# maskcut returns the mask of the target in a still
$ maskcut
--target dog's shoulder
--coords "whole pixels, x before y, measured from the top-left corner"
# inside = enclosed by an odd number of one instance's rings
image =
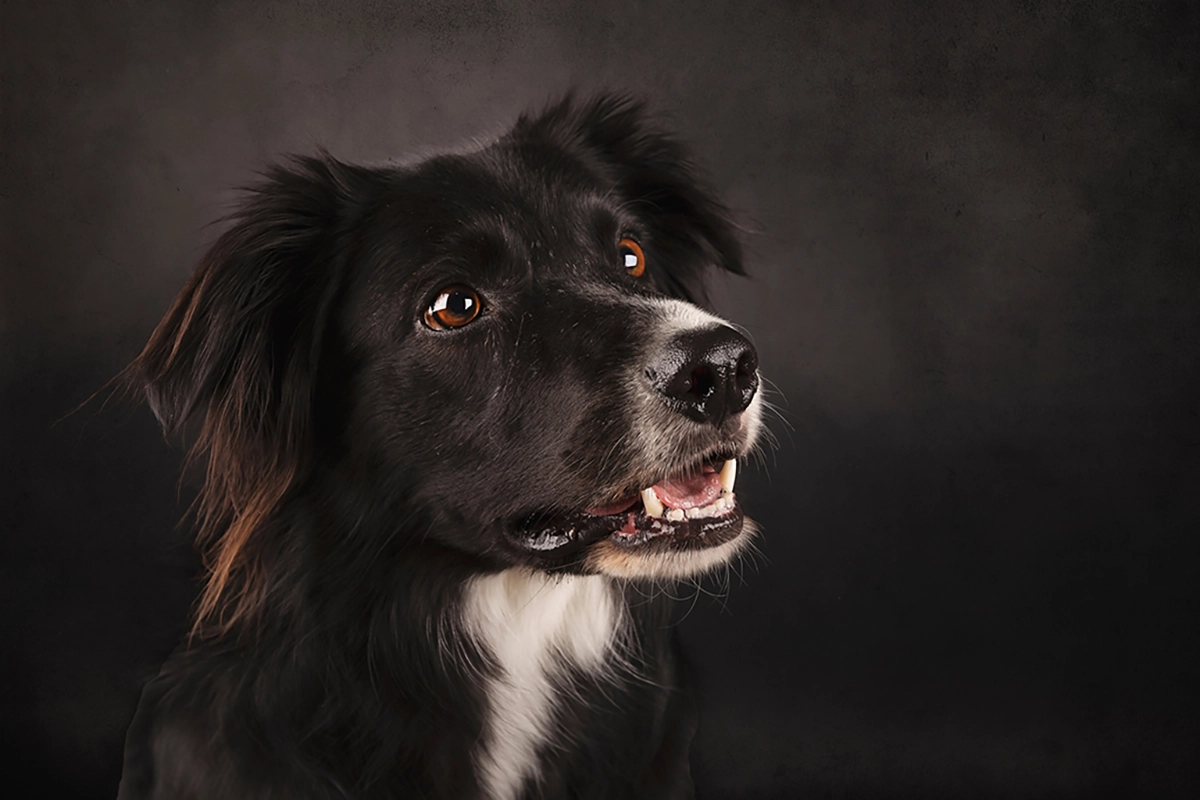
[[[163,666],[162,670],[146,684],[126,736],[125,759],[117,800],[140,800],[152,798],[204,798],[234,791],[238,797],[255,797],[252,788],[239,779],[235,761],[225,756],[230,750],[221,739],[219,719],[223,714],[218,696],[219,671],[207,672],[197,667],[203,660],[195,652],[181,647]]]
[[[216,798],[242,798],[256,800],[293,797],[320,800],[349,796],[336,768],[303,746],[304,728],[293,725],[300,718],[311,718],[320,701],[272,668],[250,648],[231,647],[225,642],[195,644],[178,649],[144,688],[126,738],[124,768],[117,800],[182,800]],[[296,707],[294,716],[280,710],[289,705]]]

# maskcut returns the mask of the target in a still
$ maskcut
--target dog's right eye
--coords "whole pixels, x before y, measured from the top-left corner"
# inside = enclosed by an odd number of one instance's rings
[[[475,319],[481,311],[481,301],[477,293],[469,287],[461,285],[454,285],[443,288],[425,312],[424,319],[427,326],[438,331],[462,327]]]

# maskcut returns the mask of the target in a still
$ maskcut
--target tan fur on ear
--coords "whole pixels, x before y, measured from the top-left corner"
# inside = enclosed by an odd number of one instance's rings
[[[221,520],[226,518],[226,508],[220,507],[201,512],[205,517],[198,540],[206,549],[205,558],[209,575],[197,605],[192,635],[201,634],[209,625],[214,632],[225,633],[239,620],[253,616],[263,596],[260,565],[247,547],[253,535],[269,517],[290,487],[295,470],[286,469],[281,473],[263,476],[248,493],[245,504],[238,508],[228,501],[234,520],[220,533]],[[213,455],[210,449],[210,474],[213,469]],[[212,525],[207,523],[208,519],[216,520]]]
[[[270,168],[230,219],[235,223],[210,248],[137,358],[122,374],[126,386],[143,391],[167,435],[179,432],[192,419],[200,423],[198,433],[188,452],[188,465],[205,462],[205,480],[194,507],[198,520],[198,542],[209,574],[198,602],[192,635],[227,632],[241,620],[256,617],[265,591],[265,544],[262,534],[306,464],[312,448],[311,407],[325,323],[345,260],[332,232],[343,217],[347,187],[360,173],[323,153],[317,158],[295,158],[285,165]]]
[[[239,375],[235,375],[227,391],[206,410],[201,430],[188,452],[187,465],[206,460],[205,480],[194,507],[198,520],[197,543],[201,550],[207,572],[204,588],[197,602],[191,637],[227,633],[238,621],[252,616],[262,598],[261,567],[247,545],[289,490],[296,473],[296,461],[278,452],[258,452],[256,432],[250,429],[246,411],[257,400]],[[209,276],[205,273],[181,295],[128,371],[129,382],[153,381],[170,370],[197,314],[198,299]],[[164,421],[169,430],[176,423]],[[168,353],[164,360],[157,354]],[[173,332],[173,341],[165,340]]]

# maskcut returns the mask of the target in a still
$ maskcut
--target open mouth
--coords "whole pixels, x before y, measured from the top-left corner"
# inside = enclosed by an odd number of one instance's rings
[[[732,458],[712,458],[668,476],[648,487],[615,502],[588,508],[580,512],[533,515],[521,521],[520,543],[525,548],[546,556],[574,544],[592,543],[606,537],[616,544],[628,548],[641,548],[653,544],[654,549],[703,549],[728,542],[741,533],[743,516],[734,491],[738,461]]]

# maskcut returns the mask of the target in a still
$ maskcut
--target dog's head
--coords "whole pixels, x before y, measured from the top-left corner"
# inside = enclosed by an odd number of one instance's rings
[[[712,267],[742,273],[740,249],[725,208],[700,186],[680,145],[648,123],[638,103],[603,96],[587,103],[563,100],[485,147],[396,167],[356,167],[322,155],[273,169],[237,214],[235,224],[211,249],[133,367],[168,432],[193,417],[203,421],[197,447],[209,458],[203,508],[215,536],[208,611],[215,609],[227,584],[260,569],[254,537],[287,503],[304,499],[345,523],[346,547],[366,537],[399,537],[465,554],[487,568],[522,564],[551,571],[598,572],[623,577],[685,577],[731,558],[749,536],[732,488],[736,461],[752,448],[759,424],[757,356],[748,339],[705,310],[703,279]]]

